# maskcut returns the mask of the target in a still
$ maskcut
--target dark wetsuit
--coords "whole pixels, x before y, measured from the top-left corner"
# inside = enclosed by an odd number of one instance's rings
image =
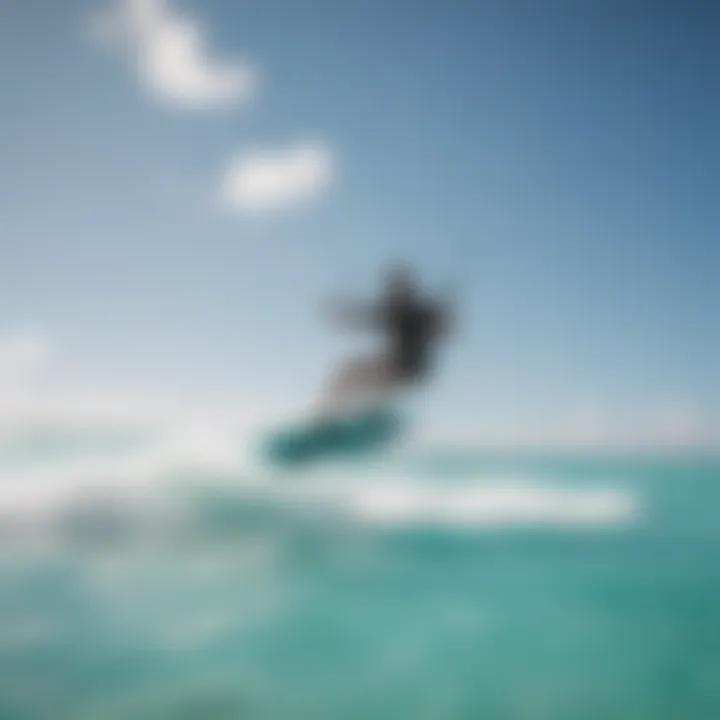
[[[421,379],[429,369],[431,348],[439,330],[440,313],[438,307],[419,301],[389,303],[381,312],[383,328],[388,335],[389,352],[396,376],[399,380],[412,381]]]

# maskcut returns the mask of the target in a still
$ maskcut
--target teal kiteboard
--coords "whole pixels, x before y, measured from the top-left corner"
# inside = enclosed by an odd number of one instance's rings
[[[397,411],[386,408],[376,408],[356,411],[336,418],[310,421],[285,428],[267,437],[262,446],[263,455],[271,463],[278,466],[291,467],[332,458],[338,459],[354,457],[375,451],[389,445],[399,437],[403,428],[402,418]]]

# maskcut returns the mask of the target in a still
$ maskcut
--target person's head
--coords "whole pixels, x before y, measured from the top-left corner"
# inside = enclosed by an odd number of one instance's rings
[[[390,297],[397,300],[409,299],[417,294],[417,285],[411,271],[406,266],[398,265],[394,265],[388,269],[385,279],[385,293]]]

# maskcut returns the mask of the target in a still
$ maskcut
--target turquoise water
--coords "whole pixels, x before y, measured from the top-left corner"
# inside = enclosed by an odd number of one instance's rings
[[[389,718],[470,718],[536,720],[717,720],[720,715],[720,465],[707,459],[435,454],[279,476],[177,469],[140,480],[99,474],[81,483],[71,474],[34,472],[8,487],[0,515],[0,718]],[[44,454],[41,469],[56,461]],[[12,467],[29,462],[27,452]]]

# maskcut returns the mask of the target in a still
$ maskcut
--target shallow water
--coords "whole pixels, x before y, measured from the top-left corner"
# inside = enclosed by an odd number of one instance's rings
[[[288,475],[144,466],[115,464],[112,473],[100,473],[101,465],[69,465],[58,475],[56,458],[28,465],[32,452],[15,459],[0,496],[0,709],[1,718],[408,718],[716,720],[720,715],[720,466],[708,459],[629,458],[535,455],[416,455]]]

